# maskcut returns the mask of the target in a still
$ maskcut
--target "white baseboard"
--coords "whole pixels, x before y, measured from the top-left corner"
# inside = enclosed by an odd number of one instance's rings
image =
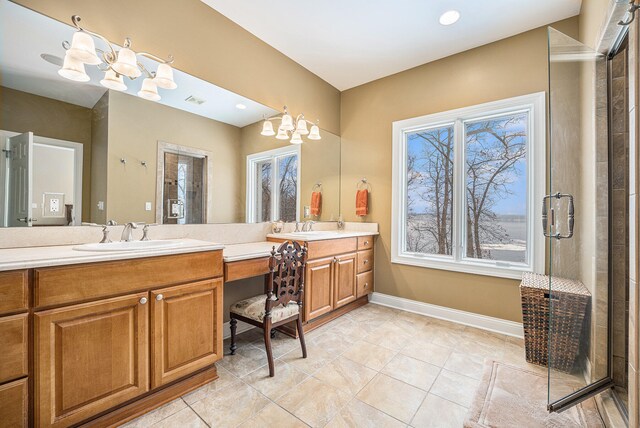
[[[370,295],[369,302],[376,304],[436,318],[482,329],[507,335],[520,338],[524,337],[523,327],[522,323],[515,322],[487,316],[459,310],[393,296],[375,292]]]
[[[254,326],[244,322],[238,320],[236,334],[239,334],[249,330],[255,328]],[[230,323],[226,321],[223,325],[223,338],[226,339],[230,338],[231,334],[230,327]]]

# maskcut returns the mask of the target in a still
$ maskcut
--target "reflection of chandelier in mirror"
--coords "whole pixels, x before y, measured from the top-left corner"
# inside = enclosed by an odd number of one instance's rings
[[[109,41],[103,36],[80,27],[81,18],[75,14],[72,18],[73,25],[79,30],[73,36],[71,43],[65,40],[62,44],[66,51],[63,66],[58,72],[61,76],[74,81],[87,82],[90,78],[85,71],[85,65],[95,65],[106,74],[100,83],[107,88],[119,91],[123,91],[127,89],[123,79],[124,75],[132,80],[144,75],[141,90],[137,93],[140,97],[154,101],[162,99],[158,93],[158,88],[169,89],[175,89],[177,86],[173,79],[173,70],[171,66],[174,60],[170,54],[166,60],[145,52],[134,53],[131,49],[131,40],[126,38],[123,47],[117,52]],[[137,55],[147,57],[160,63],[156,72],[151,72],[146,69],[143,64],[137,61]],[[93,37],[101,39],[108,47],[108,51],[96,49]]]
[[[303,114],[299,114],[295,119],[288,113],[286,105],[284,108],[284,113],[280,116],[264,119],[261,135],[266,136],[276,136],[276,139],[285,140],[290,139],[290,143],[295,144],[302,144],[303,142],[301,136],[306,135],[309,140],[320,140],[321,138],[319,128],[317,123],[312,125],[310,130],[308,130],[307,125],[308,121],[305,119]],[[277,120],[281,121],[277,134],[274,130],[272,121],[276,121]]]

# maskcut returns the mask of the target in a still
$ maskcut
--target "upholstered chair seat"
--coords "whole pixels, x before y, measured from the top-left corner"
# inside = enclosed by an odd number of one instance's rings
[[[266,313],[265,304],[268,296],[265,294],[256,296],[237,302],[230,307],[230,312],[259,322],[263,322]],[[271,308],[271,319],[274,324],[284,319],[286,319],[296,315],[299,313],[299,307],[298,303],[294,301],[291,301],[285,305],[279,304]],[[274,295],[272,300],[276,300]]]

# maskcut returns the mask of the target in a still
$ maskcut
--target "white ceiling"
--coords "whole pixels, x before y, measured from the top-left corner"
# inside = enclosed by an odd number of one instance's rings
[[[93,66],[86,66],[86,71],[92,81],[85,83],[74,82],[60,77],[57,73],[59,67],[45,61],[39,56],[43,53],[50,54],[63,58],[65,52],[61,44],[65,40],[71,40],[75,28],[5,0],[0,0],[0,84],[6,87],[90,108],[94,106],[106,90],[99,82],[105,74]],[[175,69],[173,76],[179,88],[172,90],[158,89],[162,98],[159,103],[236,126],[241,127],[254,123],[262,119],[264,115],[272,116],[278,112],[268,107],[185,73]],[[126,92],[135,95],[141,86],[141,79],[131,80],[124,78],[128,88]],[[158,63],[140,56],[139,60],[148,70],[155,70]],[[191,95],[207,101],[201,105],[195,105],[184,100]],[[105,49],[106,45],[97,40],[96,47]],[[247,107],[244,111],[235,107],[240,103]],[[176,63],[179,67],[180,58],[176,58]],[[170,52],[159,52],[160,56]]]
[[[281,0],[275,1],[253,0],[201,0],[210,6],[337,88],[343,90],[429,62],[567,18],[578,15],[582,0],[315,0]],[[462,16],[458,22],[450,26],[441,26],[438,21],[441,14],[450,9],[458,10]]]

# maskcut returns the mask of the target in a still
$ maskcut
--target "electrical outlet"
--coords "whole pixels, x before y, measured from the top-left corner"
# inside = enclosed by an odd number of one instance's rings
[[[42,216],[44,217],[61,218],[65,216],[63,207],[65,203],[65,193],[52,193],[46,192],[43,193]]]
[[[104,201],[98,201],[97,206],[98,210],[103,211],[104,209]]]
[[[49,211],[52,213],[58,213],[60,209],[60,200],[56,198],[51,198],[49,201]]]
[[[145,210],[147,211],[151,211],[152,209],[152,203],[150,202],[146,202],[145,205]]]
[[[310,206],[305,205],[304,208],[304,218],[309,218],[310,216]]]

